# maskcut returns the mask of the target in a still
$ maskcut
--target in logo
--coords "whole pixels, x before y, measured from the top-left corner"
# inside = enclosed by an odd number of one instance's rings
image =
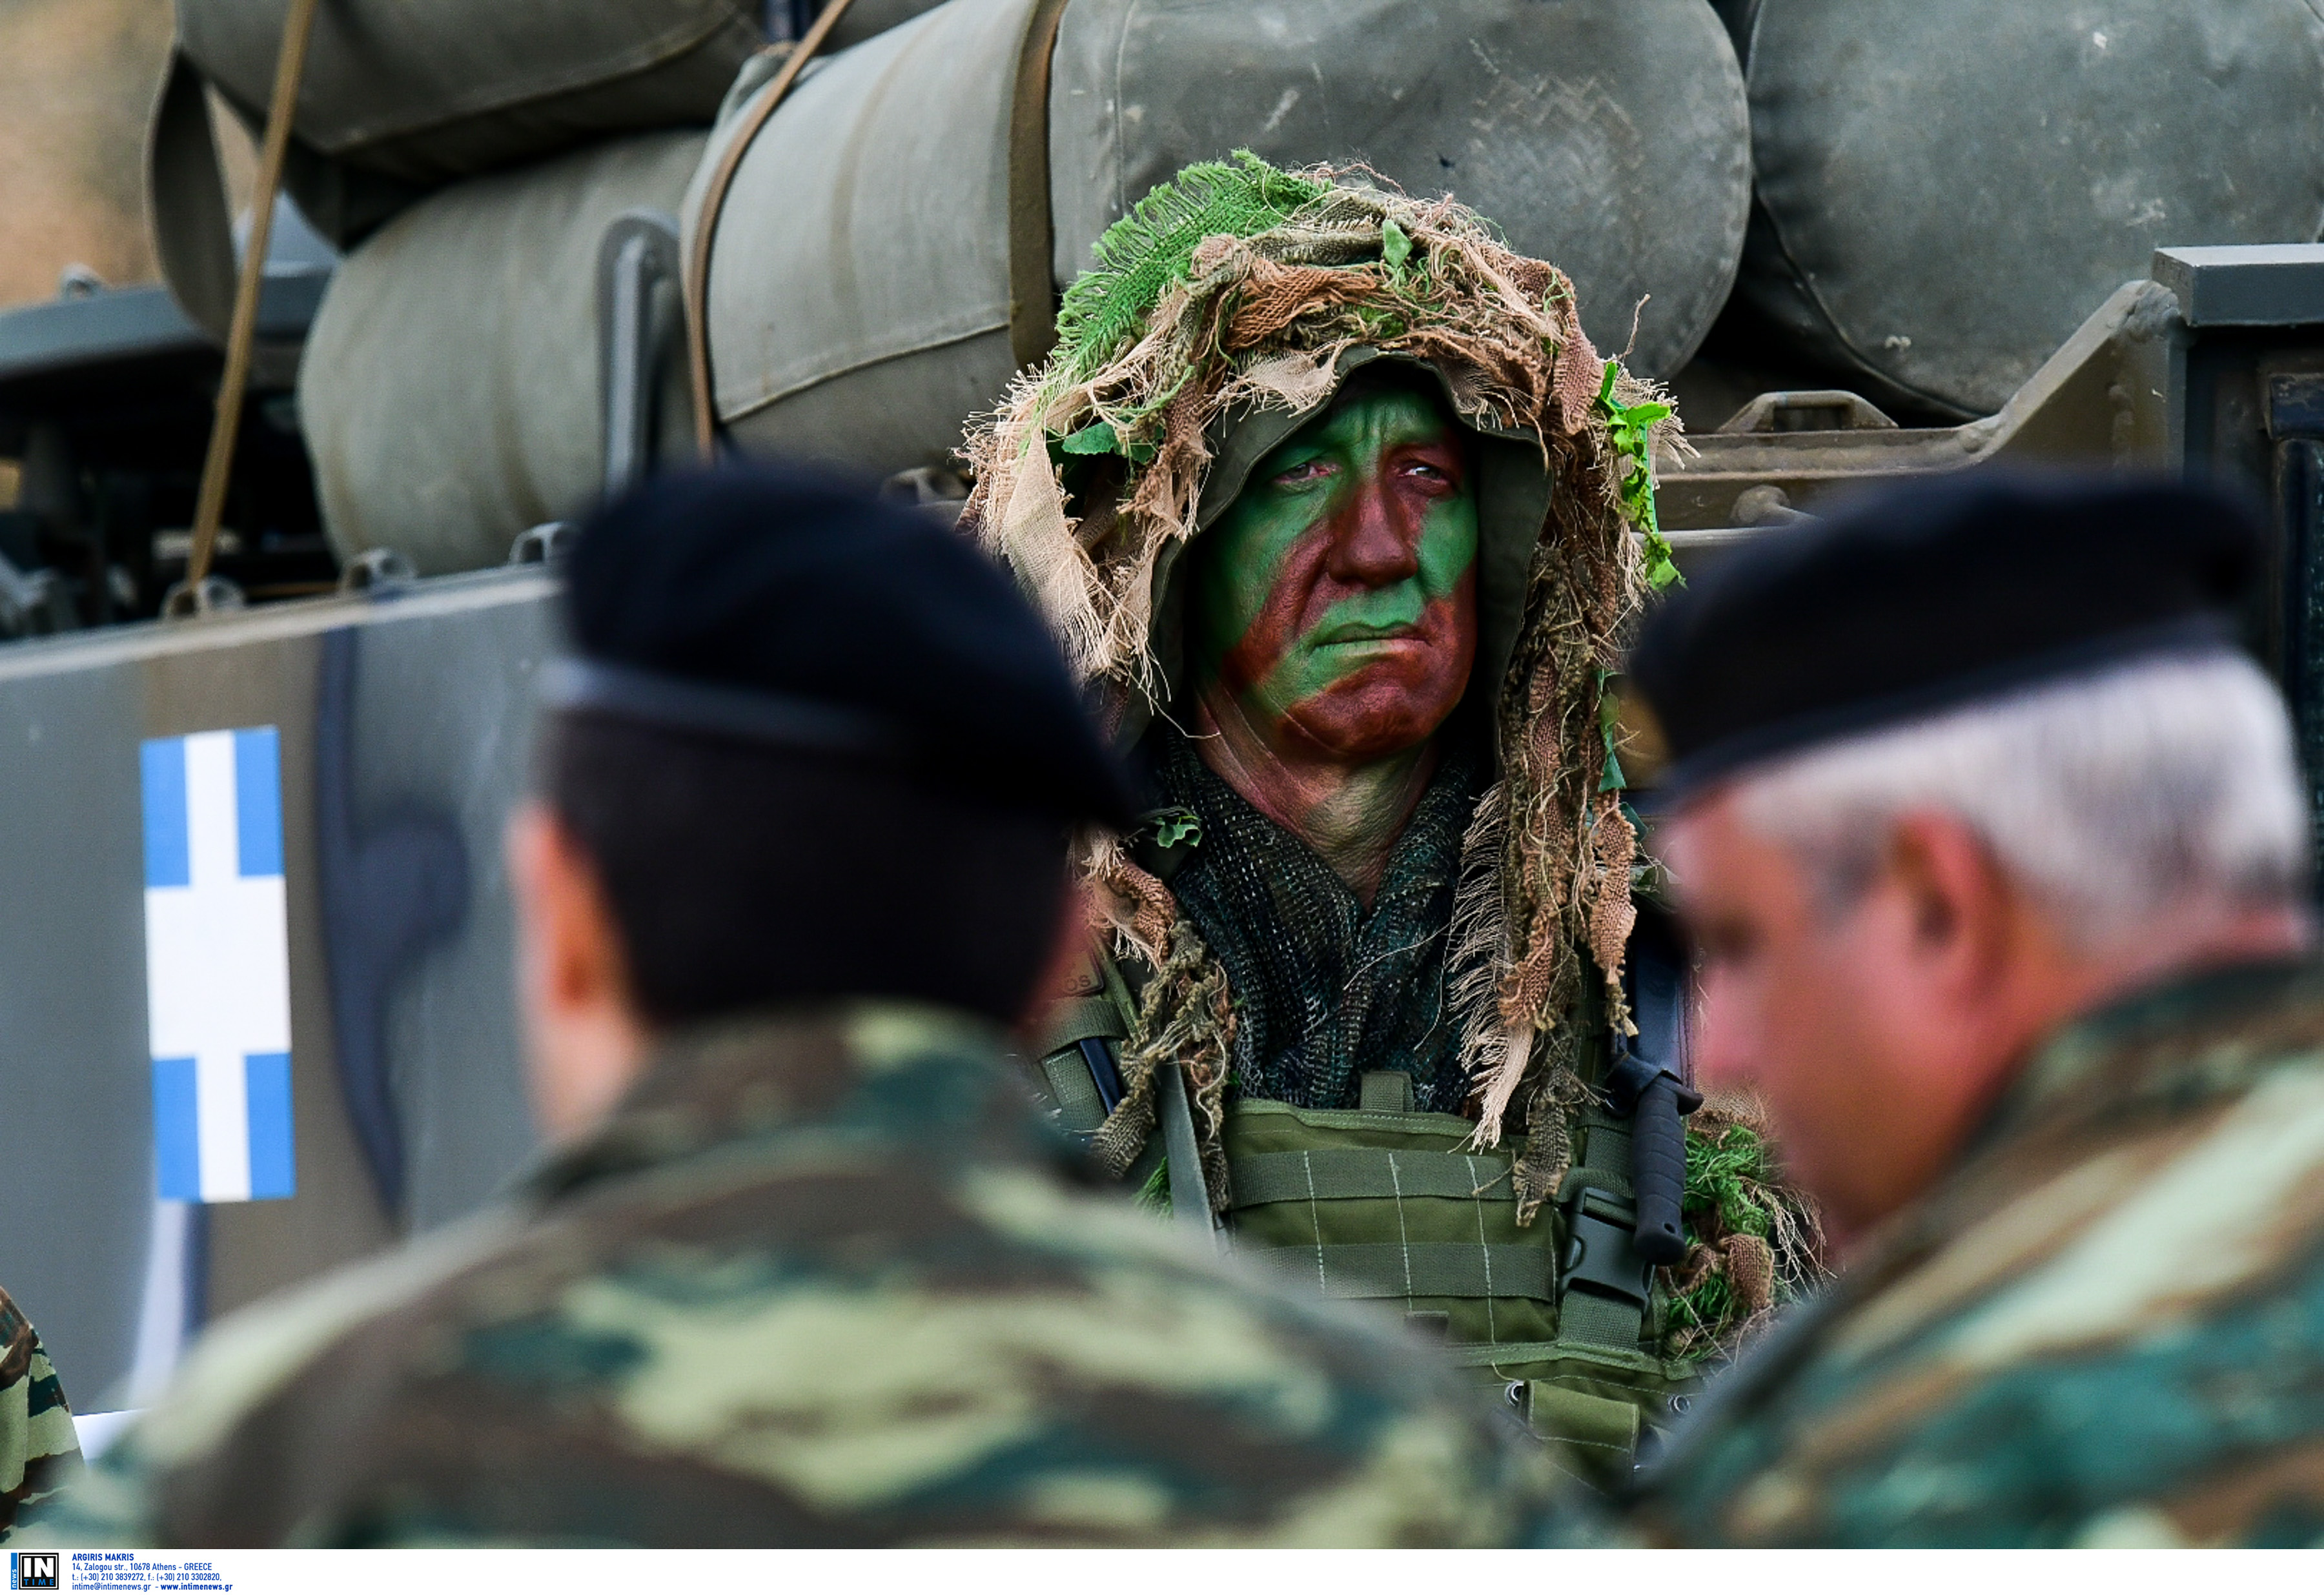
[[[56,1590],[60,1589],[59,1571],[60,1557],[57,1552],[10,1553],[11,1590]]]

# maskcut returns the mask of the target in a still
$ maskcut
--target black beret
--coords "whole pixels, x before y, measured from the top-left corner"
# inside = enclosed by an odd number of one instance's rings
[[[1768,533],[1669,597],[1646,622],[1629,672],[1659,723],[1672,758],[1654,801],[1665,807],[1747,765],[2048,679],[2155,652],[2231,649],[2264,569],[2262,525],[2241,500],[2212,487],[2136,475],[1992,469],[1876,489],[1827,518]]]
[[[972,798],[1126,827],[1136,807],[1123,776],[1088,716],[1047,628],[1003,572],[964,539],[918,511],[887,502],[847,479],[794,466],[759,465],[663,475],[602,510],[585,524],[568,563],[566,605],[576,658],[553,670],[547,695],[553,706],[610,713],[665,726],[843,756],[900,761],[920,779]]]

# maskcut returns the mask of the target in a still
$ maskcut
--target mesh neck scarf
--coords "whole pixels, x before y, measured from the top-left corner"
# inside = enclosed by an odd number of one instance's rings
[[[1462,737],[1447,737],[1439,769],[1396,844],[1370,911],[1312,848],[1257,810],[1204,764],[1184,734],[1157,725],[1157,782],[1170,802],[1193,808],[1202,821],[1202,842],[1169,882],[1179,904],[1227,972],[1239,1013],[1231,1077],[1237,1094],[1315,1108],[1354,1107],[1361,1071],[1400,1070],[1411,1074],[1416,1110],[1460,1112],[1471,1092],[1460,1061],[1462,1028],[1448,990],[1446,955],[1463,836],[1483,785],[1482,761]]]

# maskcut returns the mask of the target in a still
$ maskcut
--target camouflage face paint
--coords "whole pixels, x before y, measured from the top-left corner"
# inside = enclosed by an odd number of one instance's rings
[[[1286,753],[1355,764],[1385,759],[1424,743],[1448,717],[1466,689],[1475,654],[1477,520],[1468,460],[1454,427],[1427,396],[1393,389],[1355,396],[1299,432],[1260,464],[1239,499],[1194,548],[1188,633],[1194,688],[1206,698],[1226,693],[1268,742]]]

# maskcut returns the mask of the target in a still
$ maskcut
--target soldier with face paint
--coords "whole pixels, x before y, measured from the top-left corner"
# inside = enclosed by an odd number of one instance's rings
[[[1063,307],[1057,351],[970,442],[979,480],[964,524],[1011,566],[1055,625],[1154,806],[1131,834],[1091,836],[1081,855],[1096,929],[1090,961],[1038,1043],[1036,1084],[1102,1162],[1203,1233],[1333,1296],[1373,1300],[1436,1342],[1596,1480],[1616,1480],[1691,1378],[1691,1355],[1768,1305],[1777,1268],[1766,1240],[1692,1213],[1680,1271],[1658,1270],[1636,1248],[1630,1114],[1610,1088],[1621,1052],[1640,1052],[1626,976],[1637,845],[1613,756],[1604,687],[1655,560],[1647,447],[1668,409],[1589,346],[1563,275],[1508,251],[1480,219],[1449,200],[1425,204],[1243,158],[1181,173],[1115,226]]]
[[[1256,808],[1307,843],[1362,901],[1371,901],[1394,842],[1439,763],[1434,738],[1465,694],[1475,654],[1477,523],[1465,451],[1442,406],[1416,389],[1356,383],[1270,457],[1196,550],[1189,617],[1195,729],[1204,762]]]
[[[1170,883],[1239,994],[1242,1093],[1313,1109],[1350,1106],[1362,1072],[1400,1073],[1420,1106],[1457,1111],[1469,1093],[1443,976],[1461,837],[1483,783],[1473,724],[1448,728],[1469,688],[1477,647],[1477,521],[1468,446],[1440,401],[1415,383],[1359,377],[1255,469],[1249,484],[1188,556],[1183,715],[1145,739],[1158,789],[1198,816],[1204,839]]]

